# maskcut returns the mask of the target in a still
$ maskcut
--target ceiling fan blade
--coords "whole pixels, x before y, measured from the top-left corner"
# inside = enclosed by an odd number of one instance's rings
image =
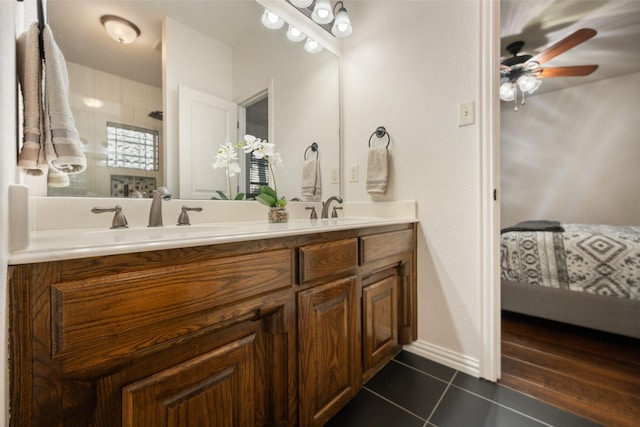
[[[568,66],[560,67],[540,68],[533,70],[533,73],[537,75],[538,78],[565,77],[580,76],[586,76],[594,72],[599,66],[597,65],[584,65],[580,66]]]
[[[541,65],[546,62],[568,50],[580,44],[596,35],[596,30],[586,28],[585,29],[581,29],[566,37],[533,57],[526,62],[536,62]]]

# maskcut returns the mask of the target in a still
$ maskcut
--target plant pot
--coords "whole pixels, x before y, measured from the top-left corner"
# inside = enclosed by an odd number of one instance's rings
[[[268,216],[268,221],[271,223],[284,223],[288,222],[289,217],[289,213],[286,208],[280,207],[273,207],[269,209]]]

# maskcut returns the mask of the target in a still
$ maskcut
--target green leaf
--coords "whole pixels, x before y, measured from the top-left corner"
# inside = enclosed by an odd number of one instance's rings
[[[243,200],[245,196],[245,193],[238,193],[238,194],[235,198],[235,200]]]
[[[278,197],[276,193],[271,187],[266,185],[262,185],[261,187],[260,185],[260,193],[262,194],[266,194],[273,198],[273,199],[277,199]]]
[[[261,193],[255,197],[256,200],[261,203],[267,206],[272,207],[276,205],[276,199],[267,194],[263,193]]]
[[[287,199],[286,201],[285,197],[281,197],[283,198],[278,199],[276,203],[277,206],[280,207],[284,208],[287,204]]]
[[[220,190],[216,190],[216,192],[220,197],[221,200],[228,200],[227,194]]]

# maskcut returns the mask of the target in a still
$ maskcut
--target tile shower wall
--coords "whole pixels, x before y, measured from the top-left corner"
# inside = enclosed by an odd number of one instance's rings
[[[162,170],[152,172],[133,169],[111,168],[106,167],[106,125],[108,121],[160,131],[160,162],[162,166],[162,121],[148,117],[149,112],[162,110],[162,88],[148,85],[97,70],[71,62],[67,62],[70,85],[70,104],[81,139],[84,144],[88,163],[87,171],[74,178],[69,188],[49,189],[49,195],[107,197],[111,196],[111,176],[131,176],[138,180],[147,177],[154,178],[157,185],[162,185]]]

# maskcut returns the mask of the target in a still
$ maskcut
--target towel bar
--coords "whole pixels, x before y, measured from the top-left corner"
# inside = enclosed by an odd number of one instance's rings
[[[371,141],[374,135],[378,138],[382,138],[386,135],[388,139],[387,143],[386,148],[388,148],[390,143],[390,134],[385,130],[387,129],[383,126],[379,126],[371,135],[369,139],[369,147],[371,147]]]
[[[307,154],[309,150],[310,149],[318,155],[318,144],[315,142],[313,142],[305,151],[304,156],[304,160],[307,160]]]

